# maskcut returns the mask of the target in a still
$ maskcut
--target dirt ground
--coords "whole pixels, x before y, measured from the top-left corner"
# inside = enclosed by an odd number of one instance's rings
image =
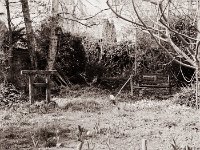
[[[14,108],[7,110],[1,110],[0,117],[0,150],[35,149],[68,150],[72,150],[76,149],[80,143],[77,138],[79,134],[78,129],[78,125],[83,129],[82,138],[84,142],[82,150],[94,149],[95,150],[141,150],[142,139],[146,139],[147,141],[148,150],[172,150],[173,139],[177,144],[178,146],[183,148],[187,145],[193,147],[200,148],[200,111],[184,106],[180,106],[173,103],[173,97],[168,99],[160,100],[154,96],[146,98],[137,99],[137,96],[135,97],[122,96],[113,101],[109,98],[109,92],[96,89],[89,89],[85,90],[80,90],[78,95],[75,95],[75,90],[64,94],[60,97],[53,98],[53,100],[57,102],[58,106],[55,108],[48,109],[47,112],[43,110],[42,106],[34,112],[30,112],[28,104],[18,105]]]

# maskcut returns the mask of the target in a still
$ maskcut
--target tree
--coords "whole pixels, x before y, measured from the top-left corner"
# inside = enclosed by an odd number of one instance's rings
[[[156,17],[152,18],[148,18],[147,22],[144,17],[139,10],[141,10],[136,7],[136,2],[132,0],[131,2],[133,7],[133,11],[137,17],[138,22],[134,21],[129,18],[127,18],[116,12],[112,6],[110,4],[108,0],[107,3],[109,7],[116,16],[126,21],[131,23],[137,27],[138,28],[142,29],[142,31],[150,35],[161,48],[175,61],[181,64],[182,65],[195,69],[196,67],[195,61],[196,61],[195,57],[195,53],[196,49],[192,49],[194,44],[193,42],[196,41],[196,45],[198,43],[197,38],[189,36],[185,33],[182,33],[175,29],[170,23],[170,17],[178,17],[178,15],[170,16],[173,12],[171,10],[169,15],[170,6],[172,5],[172,2],[167,0],[163,0],[157,3],[152,0],[148,0],[147,2],[142,2],[145,3],[150,3],[155,6],[159,9],[159,15]],[[186,50],[182,50],[180,46],[179,48],[174,41],[172,39],[172,34],[175,34],[181,41],[184,45],[188,47]],[[170,45],[173,50],[174,51],[171,51],[164,46],[165,41],[166,42]],[[191,18],[191,22],[193,21]],[[197,33],[198,29],[196,29]],[[188,18],[190,17],[189,15]],[[159,41],[164,41],[162,42]]]
[[[0,20],[0,46],[1,48],[4,40],[5,33],[8,31],[6,30],[8,30],[5,24],[5,23]]]
[[[27,41],[27,43],[29,51],[31,62],[31,67],[32,69],[36,69],[37,67],[36,58],[35,53],[37,48],[36,41],[34,35],[32,24],[32,22],[30,16],[29,7],[28,0],[21,0],[22,8],[23,15],[26,29]]]
[[[13,67],[12,62],[12,53],[13,49],[12,38],[12,28],[11,23],[10,8],[10,4],[9,0],[5,0],[5,2],[7,13],[8,30],[8,48],[9,46],[8,51],[8,64],[9,68],[8,75],[8,80],[12,81],[13,79],[13,74],[12,69],[13,71],[12,65]]]
[[[1,83],[2,81],[2,77],[3,79],[4,84],[6,83],[7,79],[7,75],[8,73],[6,69],[5,68],[5,62],[7,61],[5,61],[7,58],[7,54],[3,50],[2,46],[3,48],[4,39],[6,35],[7,30],[8,30],[4,22],[0,21],[0,47],[1,49],[0,54],[0,58],[1,62],[0,60],[1,65],[0,74],[1,74],[0,77]]]
[[[112,43],[117,42],[116,31],[115,27],[114,22],[112,22],[110,23],[108,19],[104,19],[103,27],[102,36],[102,38],[106,41],[104,42]]]
[[[193,3],[193,1],[181,1],[163,0],[158,1],[150,0],[146,0],[140,1],[140,7],[135,0],[131,0],[131,4],[133,9],[132,10],[137,18],[138,22],[134,21],[130,18],[125,17],[117,12],[115,10],[107,0],[107,4],[114,14],[118,17],[134,25],[139,28],[144,32],[148,34],[155,40],[156,44],[170,56],[172,60],[182,65],[196,70],[196,100],[198,97],[198,78],[200,75],[199,71],[200,67],[200,26],[200,5],[199,1],[194,1],[197,3]],[[185,22],[183,21],[179,26],[172,24],[172,21],[179,20],[181,19],[180,16],[183,16],[185,21],[189,21],[189,25],[193,30],[195,34],[191,34],[189,30],[184,28]],[[149,4],[148,7],[152,6],[157,9],[152,9],[147,13],[151,13],[151,11],[155,14],[151,16],[147,15],[146,17],[142,11],[142,3]],[[179,44],[175,41],[173,37],[177,37],[175,38],[179,40]],[[180,8],[185,8],[186,5],[187,12]],[[193,10],[194,4],[197,9]],[[198,103],[197,106],[198,108]]]
[[[57,27],[58,21],[58,8],[59,0],[53,0],[52,3],[52,15],[50,24],[51,30],[50,39],[51,41],[48,54],[48,64],[47,69],[52,70],[53,68],[54,63],[56,55],[57,45],[57,40],[56,31],[55,31]]]

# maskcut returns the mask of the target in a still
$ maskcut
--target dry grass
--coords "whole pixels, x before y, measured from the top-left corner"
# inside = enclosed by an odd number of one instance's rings
[[[77,128],[79,124],[83,129],[83,137],[85,141],[83,146],[83,150],[87,150],[88,146],[98,150],[104,149],[129,150],[137,150],[141,149],[141,139],[148,139],[148,150],[171,150],[172,148],[173,138],[180,147],[185,147],[185,145],[194,146],[200,148],[200,143],[199,139],[200,133],[200,120],[199,122],[200,111],[188,107],[175,104],[173,98],[171,99],[160,101],[152,99],[144,99],[139,101],[135,99],[133,100],[123,97],[123,99],[119,99],[117,105],[110,104],[109,93],[100,91],[96,89],[89,88],[80,90],[81,95],[75,96],[72,93],[69,97],[55,98],[54,99],[58,104],[58,109],[50,113],[28,113],[28,109],[6,110],[1,110],[0,121],[0,149],[4,150],[5,149],[30,149],[35,147],[39,147],[45,149],[72,150],[77,149],[77,145],[80,143],[77,138]]]

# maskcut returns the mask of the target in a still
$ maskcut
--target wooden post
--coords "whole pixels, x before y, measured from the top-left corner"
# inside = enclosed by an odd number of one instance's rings
[[[46,86],[47,84],[46,89],[46,102],[49,103],[51,99],[51,95],[50,86],[50,75],[47,75],[46,78]]]
[[[135,60],[134,64],[135,76],[137,73],[137,44],[135,47]]]
[[[142,139],[142,150],[147,150],[147,140],[146,139]]]
[[[103,43],[102,45],[103,40],[101,39],[100,38],[98,45],[99,43],[100,48],[99,59],[98,63],[102,63],[101,62],[103,55]]]
[[[131,74],[130,80],[130,84],[131,92],[131,96],[133,96],[133,76]]]
[[[51,99],[50,81],[50,76],[54,74],[56,74],[57,71],[55,70],[48,70],[50,71],[44,70],[23,70],[22,69],[21,74],[25,74],[28,75],[29,79],[29,99],[31,104],[35,103],[34,102],[34,86],[35,88],[40,87],[46,87],[46,99],[47,103],[49,103]],[[44,83],[34,83],[34,76],[38,74],[43,75],[45,75],[46,79],[45,77],[46,82]]]
[[[172,90],[171,79],[170,75],[168,75],[168,79],[169,89],[169,94],[171,95],[172,94]]]
[[[34,95],[33,82],[33,75],[30,74],[28,77],[29,79],[29,98],[30,104],[33,104],[34,102]]]

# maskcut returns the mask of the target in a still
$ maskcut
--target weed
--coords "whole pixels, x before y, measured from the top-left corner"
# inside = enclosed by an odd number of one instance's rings
[[[34,147],[38,147],[39,145],[43,145],[45,147],[55,147],[57,144],[58,140],[57,140],[59,136],[56,129],[54,127],[48,126],[43,126],[45,127],[41,127],[37,129],[34,133],[31,133],[31,137]]]
[[[173,149],[174,150],[192,150],[196,149],[196,148],[188,146],[188,145],[183,148],[182,148],[178,145],[177,144],[175,140],[173,138],[173,143],[171,145]]]

